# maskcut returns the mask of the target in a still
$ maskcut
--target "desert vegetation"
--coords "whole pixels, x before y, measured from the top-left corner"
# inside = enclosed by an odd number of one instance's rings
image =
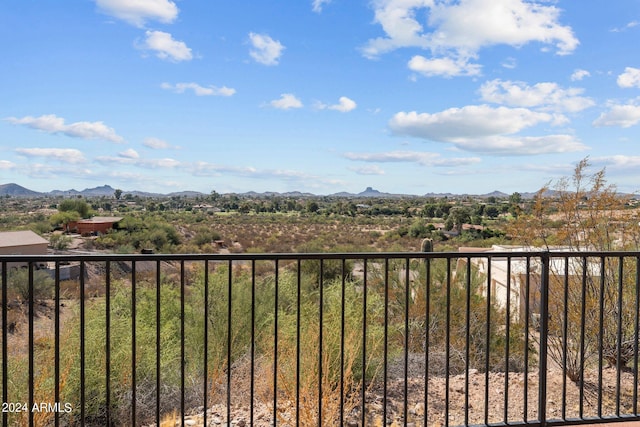
[[[613,255],[605,258],[586,257],[555,260],[550,267],[553,280],[550,284],[550,324],[549,355],[559,366],[563,366],[570,381],[582,383],[586,367],[605,363],[624,370],[630,361],[638,342],[637,309],[637,282],[636,273],[639,265],[631,259]],[[573,251],[637,251],[640,247],[640,225],[636,209],[626,209],[628,198],[619,196],[615,186],[607,183],[604,170],[590,172],[588,158],[578,163],[572,175],[542,188],[535,197],[530,213],[521,216],[510,224],[510,234],[517,240],[529,246],[548,248],[558,247]],[[544,197],[552,188],[556,198]],[[600,326],[585,328],[584,324]]]
[[[254,261],[251,266],[194,262],[177,269],[169,265],[139,266],[133,277],[128,263],[113,268],[114,279],[110,286],[108,303],[104,293],[74,305],[60,337],[60,400],[77,409],[65,419],[78,420],[82,383],[85,387],[85,421],[92,425],[104,425],[106,411],[106,363],[107,329],[109,333],[109,369],[111,418],[118,425],[127,425],[130,416],[133,378],[132,361],[135,356],[136,412],[141,421],[152,422],[155,416],[157,387],[160,383],[160,413],[167,414],[180,410],[180,398],[183,386],[187,409],[202,405],[205,386],[211,402],[224,401],[229,380],[234,404],[249,408],[251,392],[259,402],[270,402],[275,398],[286,408],[299,401],[299,415],[304,425],[317,423],[319,389],[323,390],[322,406],[325,425],[333,425],[338,419],[341,405],[348,414],[357,407],[360,387],[380,383],[391,363],[406,354],[423,354],[428,346],[432,375],[441,376],[471,368],[482,372],[488,367],[491,371],[523,370],[524,331],[513,328],[507,340],[501,327],[487,328],[488,315],[494,324],[506,324],[505,312],[490,306],[473,290],[484,278],[473,270],[455,276],[450,262],[401,260],[369,260],[366,292],[362,278],[352,275],[353,262],[303,260],[297,263]],[[54,401],[54,374],[52,364],[56,343],[53,335],[44,333],[37,337],[35,385],[36,401]],[[27,357],[13,357],[9,366],[12,379],[9,392],[12,398],[27,401]],[[408,266],[415,273],[413,285],[401,272]],[[466,341],[466,324],[471,324],[470,345]],[[504,358],[507,345],[511,355],[508,368]],[[445,323],[450,322],[450,334],[443,333]],[[85,337],[83,352],[79,351],[81,335]],[[430,288],[415,283],[426,283],[428,270]],[[162,371],[158,379],[156,369],[158,362]],[[278,395],[272,394],[277,382]]]
[[[159,391],[161,415],[178,412],[183,381],[186,409],[201,407],[205,391],[210,401],[225,401],[231,383],[231,400],[246,408],[252,391],[256,402],[278,402],[289,409],[297,400],[303,425],[316,424],[320,388],[324,420],[332,426],[343,404],[345,413],[357,413],[360,397],[353,392],[364,386],[368,392],[385,382],[391,369],[406,357],[428,358],[428,377],[448,377],[470,372],[524,374],[537,363],[538,336],[534,327],[482,294],[488,278],[471,264],[451,260],[383,259],[360,260],[356,257],[276,263],[272,261],[167,263],[140,262],[134,276],[130,262],[113,263],[108,299],[103,264],[89,261],[85,279],[62,281],[59,291],[65,314],[59,342],[61,400],[80,408],[80,384],[85,383],[85,421],[101,426],[105,421],[107,320],[110,346],[110,412],[115,423],[125,425],[129,420],[135,364],[136,410],[141,420],[153,421]],[[635,201],[606,183],[605,170],[592,172],[587,159],[579,163],[573,175],[546,186],[529,198],[516,193],[509,196],[425,198],[416,197],[352,199],[303,196],[206,194],[193,197],[144,198],[121,193],[111,198],[22,199],[1,198],[0,230],[30,229],[49,239],[52,253],[68,253],[77,250],[94,253],[302,253],[420,251],[423,238],[431,239],[433,251],[453,251],[462,246],[521,245],[534,249],[582,251],[638,250],[640,231]],[[619,375],[633,368],[638,339],[636,261],[611,252],[607,257],[557,257],[550,261],[548,353],[551,361],[578,387],[584,387],[586,374],[612,366]],[[42,271],[33,271],[35,315],[43,325],[35,335],[35,400],[53,402],[55,344],[51,321],[56,311],[54,282]],[[10,395],[17,400],[26,400],[29,361],[25,353],[27,332],[28,270],[19,268],[8,274],[8,315],[11,328]],[[95,214],[123,217],[113,230],[99,236],[80,236],[69,233],[66,223]],[[16,414],[11,422],[22,423],[26,414]],[[85,337],[84,354],[79,352],[81,335]],[[299,376],[293,365],[299,355]],[[37,422],[51,420],[41,413]],[[77,421],[77,410],[68,419]]]

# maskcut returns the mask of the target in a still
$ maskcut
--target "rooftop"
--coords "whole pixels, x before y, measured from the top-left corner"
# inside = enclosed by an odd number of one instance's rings
[[[123,219],[122,217],[112,217],[96,216],[89,219],[84,219],[77,222],[79,223],[115,223]]]
[[[25,231],[18,231],[0,232],[0,247],[9,247],[31,245],[48,244],[49,242],[45,239],[34,232],[29,230]]]

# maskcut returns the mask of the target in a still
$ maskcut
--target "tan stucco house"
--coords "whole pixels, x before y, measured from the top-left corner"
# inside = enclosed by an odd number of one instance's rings
[[[11,231],[9,232],[0,232],[0,255],[43,255],[47,254],[47,249],[49,242],[45,239],[32,231]]]

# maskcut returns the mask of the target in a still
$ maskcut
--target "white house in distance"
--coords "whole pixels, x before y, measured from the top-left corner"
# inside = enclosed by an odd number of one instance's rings
[[[490,282],[491,298],[499,308],[506,309],[508,297],[510,300],[510,312],[513,320],[517,321],[524,318],[526,311],[527,252],[538,251],[542,248],[533,248],[522,246],[494,245],[490,248],[478,248],[460,247],[458,252],[487,254],[487,257],[477,257],[471,258],[472,265],[477,267],[479,274],[488,275],[489,261],[491,265],[491,278]],[[542,266],[539,257],[531,257],[529,263],[529,314],[534,317],[539,314],[539,301]],[[549,260],[549,272],[551,276],[564,277],[566,271],[571,276],[582,276],[582,258],[573,258],[555,257]],[[600,265],[590,260],[586,268],[590,277],[600,277]],[[517,256],[509,257],[491,255],[495,253],[509,253],[522,253],[522,257]],[[555,247],[550,249],[557,252],[570,251],[567,247]],[[486,297],[487,293],[486,283],[481,289],[482,295]],[[459,258],[458,263],[464,263],[467,259]],[[568,262],[568,269],[565,267]]]

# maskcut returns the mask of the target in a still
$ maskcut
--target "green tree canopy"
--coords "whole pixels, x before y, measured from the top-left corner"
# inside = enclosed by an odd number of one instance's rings
[[[85,200],[79,199],[64,199],[58,206],[59,212],[77,212],[81,218],[90,218],[90,207]]]

